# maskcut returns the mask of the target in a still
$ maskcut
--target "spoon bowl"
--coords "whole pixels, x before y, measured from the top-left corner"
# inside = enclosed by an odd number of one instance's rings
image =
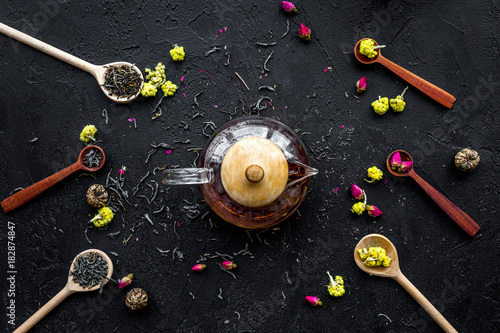
[[[354,258],[356,263],[359,268],[369,274],[377,276],[394,278],[401,273],[399,265],[399,260],[396,248],[392,242],[384,236],[379,234],[371,234],[364,237],[359,241],[354,250]],[[389,267],[380,266],[372,267],[366,266],[361,259],[357,251],[359,249],[368,248],[371,247],[381,247],[385,249],[387,254],[392,260]]]
[[[435,202],[466,232],[471,236],[473,236],[479,231],[480,227],[476,222],[457,206],[442,194],[420,177],[414,170],[414,165],[413,160],[410,154],[403,150],[397,150],[389,154],[386,162],[387,170],[393,175],[397,177],[404,177],[408,176],[414,179]],[[402,161],[411,161],[412,163],[411,168],[405,172],[399,172],[392,169],[392,156],[399,151]]]
[[[86,288],[73,281],[73,276],[68,273],[68,279],[65,287],[41,308],[13,332],[16,333],[26,332],[30,329],[44,317],[68,296],[76,292],[83,292],[94,291],[100,289],[100,283],[90,288]],[[72,272],[79,256],[85,255],[91,253],[95,253],[103,258],[107,264],[107,273],[106,278],[103,282],[104,285],[109,281],[113,273],[113,265],[111,260],[107,254],[100,250],[94,249],[88,249],[78,254],[73,261],[69,272]]]
[[[83,170],[89,172],[95,172],[101,169],[105,162],[105,156],[104,152],[100,147],[93,145],[89,145],[80,152],[78,160],[72,165],[14,194],[10,196],[1,202],[1,205],[5,213],[9,212],[27,202],[62,180],[68,176],[79,170]]]
[[[368,58],[360,53],[360,43],[364,40],[372,38],[363,38],[356,43],[354,49],[354,55],[358,61],[364,64],[368,64],[379,63],[391,71],[402,79],[445,107],[450,108],[452,107],[456,99],[452,95],[440,88],[423,79],[393,62],[382,56],[380,49],[377,50],[378,54],[373,58]],[[375,46],[380,45],[373,39]]]
[[[138,97],[142,88],[144,80],[143,74],[138,67],[127,62],[115,62],[104,65],[95,65],[88,62],[63,51],[52,46],[4,24],[0,22],[0,32],[25,44],[65,62],[76,67],[88,72],[94,76],[101,88],[108,98],[117,103],[127,103],[132,101]],[[111,93],[107,88],[103,86],[104,82],[104,74],[109,66],[116,66],[119,65],[127,65],[132,67],[139,75],[141,79],[140,87],[135,95],[125,98]]]
[[[368,58],[368,57],[360,53],[360,44],[362,41],[370,39],[371,38],[363,38],[357,42],[354,48],[354,54],[357,60],[362,63],[365,64],[371,64],[377,62],[377,60],[381,54],[381,49],[377,49],[377,54],[376,56],[372,58]],[[376,41],[372,39],[375,47],[380,45],[376,42]]]
[[[403,274],[400,269],[398,256],[396,248],[390,240],[382,235],[378,234],[369,234],[361,239],[355,247],[354,252],[354,260],[359,268],[369,274],[382,277],[387,277],[392,278],[398,282],[422,307],[436,322],[445,332],[457,332],[453,327],[443,316],[425,297]],[[387,254],[392,260],[389,267],[380,266],[370,267],[364,265],[357,251],[359,249],[368,248],[370,247],[381,247],[385,249]]]

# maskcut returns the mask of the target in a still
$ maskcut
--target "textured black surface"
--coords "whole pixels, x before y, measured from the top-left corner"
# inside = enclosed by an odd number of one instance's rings
[[[2,200],[18,187],[27,187],[75,162],[83,145],[78,136],[84,125],[93,124],[98,128],[97,138],[107,157],[105,168],[92,177],[78,172],[10,214],[0,213],[0,276],[7,276],[7,222],[15,223],[15,297],[8,296],[9,282],[1,277],[3,314],[11,299],[15,299],[15,327],[19,326],[64,286],[71,261],[78,252],[94,247],[109,253],[115,265],[115,279],[134,273],[133,287],[142,287],[149,293],[150,303],[144,311],[132,313],[123,305],[126,291],[111,282],[102,293],[73,294],[33,328],[34,332],[440,332],[439,328],[395,281],[369,276],[357,268],[351,256],[356,242],[367,233],[380,232],[396,244],[403,272],[459,332],[496,332],[500,324],[500,287],[498,263],[499,128],[498,95],[500,91],[498,38],[500,9],[499,1],[300,1],[295,17],[282,12],[279,1],[126,1],[0,1],[0,21],[96,65],[121,60],[135,63],[142,69],[164,62],[168,78],[179,86],[177,94],[162,101],[163,116],[153,121],[151,112],[161,93],[154,99],[140,99],[128,105],[115,105],[102,93],[91,75],[0,34],[0,196]],[[243,116],[261,96],[269,96],[273,103],[260,113],[277,119],[297,130],[309,149],[313,166],[321,171],[311,183],[309,196],[295,215],[274,230],[248,233],[224,222],[209,210],[196,186],[161,188],[152,206],[141,195],[152,198],[153,168],[168,165],[189,166],[197,156],[190,148],[204,147],[208,121],[220,126],[232,118]],[[368,66],[357,63],[351,51],[356,40],[367,35],[386,45],[383,55],[456,96],[457,101],[450,111],[411,87],[406,94],[407,107],[402,114],[375,115],[369,104],[380,95],[394,97],[407,85],[379,65]],[[373,187],[363,182],[368,166],[382,167],[389,152],[401,148],[413,154],[417,173],[462,208],[482,227],[474,239],[466,235],[413,181],[388,177]],[[106,231],[89,230],[90,246],[84,233],[95,210],[85,203],[85,190],[94,183],[104,184],[108,173],[115,178],[121,166],[127,166],[124,188],[131,197]],[[370,201],[385,213],[376,219],[351,214],[350,183],[362,185]],[[463,147],[475,148],[482,158],[478,168],[470,174],[461,173],[453,166],[453,156]],[[337,300],[327,295],[327,270],[345,277],[347,294]],[[219,269],[217,253],[235,254],[247,246],[251,255],[236,255],[236,279]],[[177,64],[167,54],[174,44],[185,46],[187,59]],[[312,43],[303,43],[297,36],[300,21],[312,29]],[[171,155],[160,149],[145,163],[152,142],[165,142],[172,147]],[[368,90],[356,99],[354,83],[363,76],[368,76]],[[304,303],[304,295],[318,295],[326,305],[315,309]],[[205,255],[208,270],[193,275],[191,267]],[[158,250],[180,249],[184,259],[162,256]],[[183,206],[196,206],[199,213],[191,219]],[[133,197],[133,189],[148,171],[152,172]],[[234,73],[238,72],[250,88],[248,92]],[[14,330],[2,314],[1,326]],[[267,65],[269,72],[262,70],[265,59],[274,51]],[[258,42],[276,42],[276,46],[257,46]],[[151,213],[163,205],[171,212]],[[109,124],[102,115],[103,108],[109,113]],[[120,231],[116,240],[105,235]],[[275,91],[258,89],[269,84]],[[197,107],[192,100],[200,91]],[[214,46],[221,49],[206,56]],[[155,225],[145,220],[147,212]],[[230,65],[224,64],[230,51]]]

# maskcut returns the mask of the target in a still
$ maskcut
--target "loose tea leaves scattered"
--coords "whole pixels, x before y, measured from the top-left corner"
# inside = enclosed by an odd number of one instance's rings
[[[73,276],[73,282],[80,284],[81,287],[86,288],[91,288],[99,284],[101,285],[101,290],[104,285],[107,281],[108,267],[106,260],[96,252],[91,252],[83,255],[79,255],[76,259],[73,267],[69,274],[71,276]]]
[[[140,75],[132,66],[128,65],[121,65],[119,66],[108,66],[105,74],[103,86],[109,91],[109,95],[115,95],[119,98],[124,98],[129,99],[136,96],[140,92],[142,84],[142,79]]]

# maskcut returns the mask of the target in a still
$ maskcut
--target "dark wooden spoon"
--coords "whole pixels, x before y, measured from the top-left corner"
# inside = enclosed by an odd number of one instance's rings
[[[364,38],[357,42],[354,48],[354,54],[357,60],[364,64],[369,64],[378,63],[387,68],[402,79],[447,108],[451,108],[456,99],[451,94],[423,79],[393,62],[382,56],[380,48],[377,50],[378,54],[373,58],[369,58],[360,53],[360,43],[365,40],[370,38]],[[378,42],[374,41],[375,46],[378,46]]]
[[[388,171],[393,175],[399,177],[406,177],[408,176],[414,179],[441,208],[465,231],[471,236],[474,236],[481,227],[463,211],[442,194],[415,173],[412,157],[405,151],[401,150],[397,150],[392,152],[387,159],[386,164]],[[392,156],[399,151],[402,161],[412,161],[412,166],[407,172],[399,172],[391,169],[391,162]]]
[[[90,172],[95,172],[103,167],[105,160],[105,155],[103,150],[99,146],[91,145],[86,147],[82,150],[76,163],[32,185],[12,195],[1,202],[1,205],[5,213],[6,213],[20,206],[43,192],[52,186],[78,170],[82,170]],[[96,150],[102,154],[102,158],[98,166],[89,167],[85,165],[84,161],[87,154],[94,150]]]

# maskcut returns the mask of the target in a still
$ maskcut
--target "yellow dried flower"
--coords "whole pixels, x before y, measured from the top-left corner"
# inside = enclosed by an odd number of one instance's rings
[[[363,260],[363,264],[370,267],[380,266],[389,267],[392,260],[386,253],[385,249],[381,247],[371,247],[368,249],[364,248],[357,251],[359,255],[361,260]]]
[[[368,168],[367,173],[368,171],[368,177],[371,179],[369,180],[364,180],[370,183],[373,183],[383,178],[383,172],[375,166],[370,167],[372,168]]]
[[[183,61],[184,59],[185,54],[184,49],[182,46],[174,45],[174,48],[170,50],[170,54],[173,60],[176,61]]]
[[[114,213],[109,207],[105,206],[106,207],[103,207],[98,210],[98,214],[92,219],[89,221],[92,222],[97,228],[103,227],[109,224],[113,218],[114,217]]]
[[[151,83],[147,82],[144,82],[143,87],[141,91],[142,96],[147,97],[153,97],[156,95],[157,91],[157,89],[155,85]]]
[[[335,297],[339,297],[345,294],[344,280],[343,280],[342,276],[337,275],[334,279],[327,270],[327,273],[330,280],[329,286],[328,284],[327,289],[330,295]]]
[[[360,42],[360,53],[371,59],[377,56],[378,52],[374,50],[385,47],[385,45],[377,46],[375,46],[375,44],[374,40],[370,39],[366,39]]]
[[[80,135],[80,140],[86,143],[91,140],[95,141],[95,139],[94,137],[97,131],[97,128],[93,125],[86,125],[83,129]]]
[[[351,209],[351,212],[355,213],[359,215],[363,215],[362,214],[365,210],[365,204],[362,202],[358,202],[354,204]]]
[[[171,81],[166,81],[161,87],[166,97],[167,96],[173,96],[177,88],[177,85],[173,84]]]
[[[389,101],[387,97],[383,97],[383,98],[379,96],[379,99],[372,102],[371,106],[372,106],[376,114],[382,115],[386,113],[389,109]]]

